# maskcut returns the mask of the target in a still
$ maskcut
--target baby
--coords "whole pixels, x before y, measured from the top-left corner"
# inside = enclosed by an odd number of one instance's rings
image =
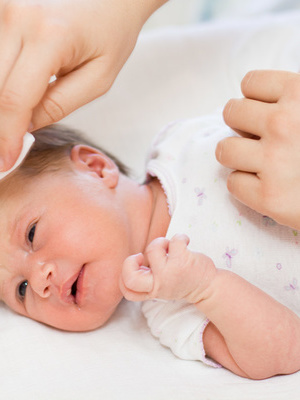
[[[296,372],[300,367],[300,300],[298,287],[299,271],[296,264],[299,257],[298,232],[278,225],[235,201],[226,190],[227,170],[217,164],[214,158],[215,144],[228,132],[220,117],[214,116],[173,124],[163,131],[154,142],[147,168],[147,181],[141,185],[128,177],[124,165],[76,133],[65,128],[48,127],[35,134],[36,142],[21,166],[0,182],[1,219],[2,225],[0,236],[0,296],[10,308],[23,315],[64,330],[83,331],[98,328],[106,322],[124,296],[129,300],[144,301],[143,310],[153,334],[182,358],[200,360],[215,366],[221,365],[242,376],[259,379],[278,374]]]

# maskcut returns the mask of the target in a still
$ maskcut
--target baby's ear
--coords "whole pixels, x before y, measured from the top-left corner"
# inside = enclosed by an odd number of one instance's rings
[[[116,187],[118,182],[119,176],[119,170],[117,166],[113,160],[99,150],[89,146],[83,145],[77,145],[72,148],[70,155],[70,158],[74,165],[78,170],[85,171],[89,173],[95,174],[102,179],[103,183],[112,188]]]

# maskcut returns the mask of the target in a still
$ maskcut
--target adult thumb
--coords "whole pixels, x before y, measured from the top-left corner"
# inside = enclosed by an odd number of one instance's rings
[[[68,73],[50,84],[39,104],[34,108],[31,122],[34,130],[41,128],[45,126],[59,121],[77,109],[95,99],[108,91],[112,84],[117,74],[112,71],[109,72],[107,66],[97,60],[93,60],[78,69]]]
[[[27,130],[23,128],[24,125],[27,126],[29,125],[27,123],[23,124],[16,124],[18,125],[12,123],[12,125],[10,128],[7,123],[8,128],[0,130],[0,171],[7,171],[14,165],[18,158],[21,152],[23,144],[23,138]],[[17,122],[20,122],[19,118]]]

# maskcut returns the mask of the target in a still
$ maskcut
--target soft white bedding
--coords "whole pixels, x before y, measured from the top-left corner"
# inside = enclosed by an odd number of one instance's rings
[[[88,333],[68,333],[55,330],[12,313],[4,305],[0,305],[0,399],[16,399],[73,399],[165,399],[179,400],[202,399],[224,400],[285,399],[295,400],[300,398],[300,372],[289,376],[281,376],[262,381],[253,381],[238,377],[224,369],[216,370],[197,362],[178,360],[168,349],[164,348],[152,337],[140,312],[140,305],[124,301],[104,328]],[[69,117],[65,122],[83,130],[130,165],[138,176],[142,177],[145,156],[150,139],[163,125],[171,120],[204,114],[223,104],[230,96],[240,96],[239,82],[246,71],[253,68],[273,68],[299,70],[300,62],[300,12],[253,21],[228,22],[223,24],[161,30],[142,37],[132,57],[107,95]]]

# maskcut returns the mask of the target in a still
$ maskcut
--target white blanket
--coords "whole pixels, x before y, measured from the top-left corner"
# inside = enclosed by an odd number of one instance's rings
[[[280,376],[262,381],[253,381],[238,377],[223,368],[216,370],[198,362],[178,360],[168,349],[163,347],[151,335],[140,310],[140,305],[124,301],[110,321],[102,328],[90,333],[69,333],[58,331],[14,314],[3,305],[0,306],[0,399],[47,400],[115,399],[188,400],[196,399],[231,400],[295,400],[300,398],[300,373],[288,376]],[[138,176],[142,176],[146,151],[152,136],[165,124],[171,120],[204,114],[224,104],[230,96],[240,96],[239,82],[246,71],[253,68],[274,68],[300,70],[300,13],[270,19],[222,23],[224,25],[204,25],[192,27],[161,30],[141,38],[134,53],[108,94],[66,119],[66,123],[86,132],[132,167]]]

